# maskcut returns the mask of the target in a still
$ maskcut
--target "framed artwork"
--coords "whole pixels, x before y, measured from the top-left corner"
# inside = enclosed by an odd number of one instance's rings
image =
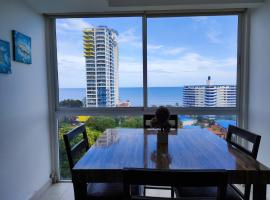
[[[32,63],[31,46],[31,38],[21,33],[14,30],[12,31],[13,41],[13,53],[14,61],[21,62],[21,63],[30,64]]]
[[[10,46],[9,42],[8,42],[1,40],[0,41],[0,73],[4,73],[7,74],[11,73],[11,65],[10,50]]]

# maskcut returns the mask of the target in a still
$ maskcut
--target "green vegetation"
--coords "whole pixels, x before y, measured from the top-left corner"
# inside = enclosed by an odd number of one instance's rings
[[[99,117],[95,117],[91,116],[85,123],[90,146],[94,144],[94,143],[98,138],[106,129],[111,128],[121,127],[130,128],[142,128],[143,126],[143,118],[141,117],[102,117],[104,116]],[[69,179],[71,178],[68,160],[67,158],[66,151],[63,139],[63,135],[76,127],[80,124],[76,119],[76,117],[66,117],[59,122],[59,151],[60,165],[61,179]],[[75,143],[82,139],[82,138],[76,138],[71,142]]]
[[[107,129],[110,128],[114,128],[118,126],[117,121],[117,119],[110,117],[91,117],[86,121],[86,125],[90,127],[95,130],[102,132],[103,132]]]
[[[65,146],[63,138],[63,135],[73,129],[77,126],[80,124],[78,124],[70,123],[74,121],[74,119],[66,119],[62,121],[61,121],[59,125],[59,152],[60,164],[61,178],[64,179],[70,179],[71,176],[70,173],[69,165],[66,152]],[[101,132],[96,130],[91,129],[91,127],[87,126],[86,125],[86,129],[89,141],[90,146],[94,144],[94,143],[97,139],[100,136]],[[72,145],[78,142],[82,139],[82,135],[79,136],[81,137],[74,138],[72,141],[73,144]]]
[[[83,106],[83,102],[79,100],[65,99],[67,100],[60,101],[59,104],[60,107],[69,107],[73,108],[71,107],[78,107],[76,108],[81,107]]]
[[[121,127],[132,128],[142,128],[143,126],[143,121],[142,117],[134,117],[124,118],[125,117],[119,119],[119,123]]]

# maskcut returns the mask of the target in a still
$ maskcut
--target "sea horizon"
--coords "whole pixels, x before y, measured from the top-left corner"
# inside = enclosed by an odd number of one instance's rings
[[[148,88],[181,88],[185,86],[151,86],[149,87],[148,85]],[[86,89],[86,87],[59,87],[59,89]],[[141,87],[118,87],[121,88],[143,88],[143,86]]]
[[[160,87],[157,86],[153,87],[148,87],[148,105],[151,106],[167,105],[176,106],[181,106],[182,104],[183,91],[183,87],[174,87],[176,86],[168,87]],[[133,106],[143,106],[143,87],[119,87],[119,94],[120,100],[121,102],[130,101],[132,107]],[[72,99],[83,100],[85,97],[86,92],[86,88],[59,88],[59,100],[61,101],[65,99]]]

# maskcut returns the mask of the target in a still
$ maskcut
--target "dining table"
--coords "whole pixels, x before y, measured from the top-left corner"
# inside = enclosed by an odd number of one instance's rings
[[[239,150],[222,138],[216,135],[206,128],[183,129],[172,130],[166,133],[161,133],[159,130],[138,128],[114,128],[112,129],[107,129],[76,164],[72,170],[72,178],[76,200],[83,199],[86,192],[86,183],[91,183],[96,182],[107,183],[122,182],[123,176],[123,169],[127,168],[179,170],[206,170],[225,169],[228,175],[228,184],[253,184],[253,200],[266,200],[266,188],[270,181],[270,169],[260,162],[243,152]]]

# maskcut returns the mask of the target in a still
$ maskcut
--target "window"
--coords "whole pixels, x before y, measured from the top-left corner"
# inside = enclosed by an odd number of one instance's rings
[[[158,106],[162,105],[166,106],[185,107],[236,107],[236,92],[237,64],[237,38],[238,16],[201,16],[199,17],[173,17],[151,18],[147,18],[147,37],[148,41],[147,45],[148,49],[147,53],[148,69],[148,106]]]
[[[140,17],[124,17],[120,18],[100,18],[56,19],[58,67],[59,93],[59,107],[140,107],[143,105],[142,54],[142,21]]]
[[[60,162],[58,168],[60,180],[70,178],[62,135],[80,123],[86,123],[91,145],[108,128],[142,128],[142,117],[144,113],[154,113],[157,106],[168,106],[172,114],[178,114],[179,128],[204,128],[224,138],[228,124],[239,124],[239,120],[242,120],[242,107],[243,95],[239,95],[243,86],[244,76],[241,72],[242,66],[238,59],[242,52],[241,40],[237,37],[241,34],[241,20],[242,13],[224,14],[224,11],[221,15],[197,16],[171,16],[164,14],[164,16],[144,13],[133,17],[120,16],[116,17],[66,18],[55,18],[56,38],[51,39],[56,41],[57,51],[57,76],[51,72],[50,76],[54,79],[55,99],[56,104],[55,113],[58,128],[57,141]]]

